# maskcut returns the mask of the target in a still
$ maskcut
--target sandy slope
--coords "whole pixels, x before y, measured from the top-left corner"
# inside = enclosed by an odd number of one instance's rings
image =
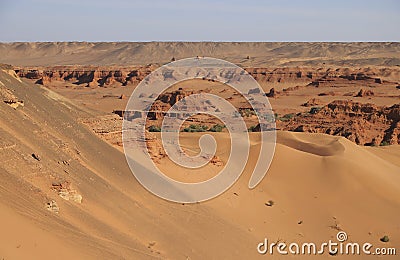
[[[179,59],[198,56],[206,56],[224,59],[245,67],[291,66],[308,65],[365,66],[377,65],[388,66],[400,65],[400,43],[311,43],[303,42],[299,43],[271,42],[149,42],[100,42],[96,43],[84,42],[46,42],[40,43],[18,42],[16,43],[0,43],[0,62],[20,66],[79,65],[141,65],[151,63],[163,63],[170,62],[172,58]]]
[[[0,87],[10,89],[15,96],[25,101],[25,107],[14,109],[0,101],[0,227],[3,232],[0,238],[0,259],[16,259],[23,258],[44,259],[56,257],[62,259],[135,259],[157,258],[180,259],[252,259],[257,257],[256,245],[266,237],[273,241],[279,240],[304,242],[333,240],[339,228],[347,232],[351,241],[370,242],[376,246],[397,247],[400,251],[400,224],[397,219],[400,212],[400,168],[398,163],[399,147],[367,148],[358,146],[343,138],[321,135],[279,132],[275,156],[269,172],[261,184],[253,190],[248,190],[247,185],[255,156],[249,162],[238,183],[222,195],[208,202],[190,205],[183,205],[164,201],[150,194],[140,186],[132,175],[121,152],[101,140],[75,120],[87,113],[71,102],[46,89],[19,81],[4,72],[0,72]],[[53,182],[68,180],[83,198],[82,203],[62,200],[51,187]],[[58,214],[46,210],[45,204],[54,199],[61,209]],[[259,144],[258,137],[255,132],[252,137],[251,155],[256,154]],[[186,136],[186,146],[195,150],[197,145],[196,140]],[[214,135],[219,142],[226,143],[228,135],[222,133]],[[222,159],[227,152],[228,146],[223,146],[217,153]],[[384,235],[389,235],[390,241],[384,244],[378,240]],[[271,208],[264,204],[269,200],[273,200],[275,204]],[[32,153],[40,154],[41,161],[34,160]],[[297,259],[289,256],[276,257],[276,259]]]

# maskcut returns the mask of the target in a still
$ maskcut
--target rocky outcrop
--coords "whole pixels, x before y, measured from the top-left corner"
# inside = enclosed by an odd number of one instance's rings
[[[336,86],[348,86],[352,84],[358,84],[359,80],[370,86],[378,86],[386,83],[390,83],[390,79],[397,78],[400,73],[400,68],[386,68],[382,69],[360,68],[337,68],[285,67],[283,68],[246,68],[244,69],[260,83],[284,83],[297,84],[302,87],[307,85],[312,87],[329,86],[334,82]],[[148,66],[126,67],[99,67],[87,66],[83,67],[69,66],[61,66],[38,68],[27,67],[23,68],[13,68],[19,77],[27,78],[33,80],[38,84],[49,85],[60,82],[82,86],[93,87],[121,86],[136,85],[155,69],[159,66],[157,65],[146,65]],[[290,87],[285,90],[295,90],[295,87]]]
[[[368,83],[368,85],[377,86],[384,83],[389,80],[383,80],[383,78],[391,80],[393,78],[397,78],[399,73],[400,69],[394,68],[375,69],[367,68],[319,68],[305,67],[301,68],[291,67],[285,68],[276,68],[272,69],[268,68],[246,68],[247,72],[255,78],[258,82],[281,83],[296,83],[300,85],[309,84],[307,85],[316,87],[323,86],[328,86],[335,82],[335,85],[340,84],[356,84],[357,81],[363,81]]]
[[[389,107],[381,107],[371,104],[363,104],[358,102],[338,100],[332,102],[318,110],[311,113],[301,113],[286,122],[277,121],[278,127],[284,130],[304,132],[323,133],[332,135],[343,136],[356,143],[362,145],[375,145],[400,144],[400,103]]]
[[[149,132],[146,131],[146,136],[145,141],[147,146],[148,152],[154,162],[159,163],[162,158],[166,157],[166,153],[163,147],[162,142],[162,141],[153,134]]]
[[[78,67],[80,68],[70,67],[33,68],[25,68],[15,69],[15,71],[19,77],[27,78],[33,80],[38,84],[48,86],[58,82],[81,85],[88,87],[118,86],[135,85],[137,84],[155,68],[152,66],[142,66],[144,67],[126,68],[116,68],[86,67]]]
[[[125,112],[121,110],[114,110],[114,114],[108,115],[104,115],[96,117],[84,118],[79,121],[84,124],[89,126],[92,130],[95,133],[104,140],[114,145],[122,147],[122,118]]]
[[[71,188],[71,186],[70,182],[66,181],[62,181],[60,182],[53,182],[52,186],[52,190],[54,190],[59,196],[65,200],[73,201],[79,203],[83,202],[82,201],[82,197],[81,195],[77,193],[77,191]]]
[[[370,96],[374,96],[374,92],[372,90],[368,90],[360,89],[360,90],[355,97],[361,97]]]
[[[210,161],[210,163],[216,166],[220,167],[224,166],[224,164],[222,160],[219,158],[221,157],[215,156],[214,155]]]
[[[52,212],[58,214],[60,209],[59,208],[59,207],[56,201],[54,200],[52,200],[47,203],[46,204],[46,208],[47,210]]]
[[[19,107],[23,107],[24,105],[24,101],[15,96],[15,95],[12,90],[9,89],[5,87],[3,83],[0,80],[0,98],[3,102],[7,104],[13,108],[16,109]]]
[[[307,101],[307,102],[302,104],[302,106],[309,107],[318,106],[322,104],[323,104],[322,100],[315,98],[313,98]]]
[[[180,88],[180,89],[170,92],[162,93],[153,104],[148,114],[149,119],[151,120],[155,120],[163,118],[163,117],[168,110],[176,103],[182,99],[193,94],[200,93],[200,91],[186,90],[184,90]]]
[[[269,92],[267,93],[266,94],[267,97],[270,97],[275,98],[277,95],[277,91],[275,91],[275,88],[271,88]]]
[[[318,96],[336,96],[337,95],[336,92],[332,91],[327,91],[329,92],[323,92],[318,94]]]

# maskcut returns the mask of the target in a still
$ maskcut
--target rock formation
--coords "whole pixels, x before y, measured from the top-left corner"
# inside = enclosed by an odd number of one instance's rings
[[[334,81],[336,86],[347,86],[362,81],[370,86],[377,86],[390,82],[393,78],[397,78],[400,73],[400,69],[394,68],[371,69],[371,68],[308,68],[285,67],[283,68],[244,68],[251,75],[260,83],[294,83],[300,85],[307,85],[313,87],[330,86]],[[136,85],[159,66],[157,65],[145,65],[147,66],[125,67],[121,67],[65,66],[43,67],[28,67],[14,68],[15,72],[19,77],[26,78],[33,80],[38,84],[49,85],[59,82],[68,83],[90,87],[98,87]]]
[[[361,97],[370,96],[374,96],[374,92],[372,90],[368,90],[360,89],[360,90],[355,97]]]
[[[318,106],[322,104],[323,104],[322,100],[315,98],[313,98],[307,101],[307,102],[302,104],[302,106],[309,107]]]
[[[375,145],[400,144],[400,103],[389,107],[385,106],[381,107],[371,104],[365,104],[349,101],[338,100],[332,102],[313,113],[302,113],[285,122],[277,122],[280,128],[284,130],[317,133],[324,133],[332,135],[343,136],[356,143],[362,145]]]

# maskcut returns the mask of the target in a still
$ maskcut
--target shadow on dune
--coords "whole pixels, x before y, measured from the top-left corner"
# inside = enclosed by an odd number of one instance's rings
[[[320,138],[320,135],[316,135],[310,134],[306,135],[302,135],[301,138],[296,133],[288,132],[279,132],[277,138],[277,143],[288,147],[293,149],[312,154],[319,156],[332,156],[336,155],[343,154],[345,150],[345,146],[340,142],[340,137],[327,136],[323,139]]]

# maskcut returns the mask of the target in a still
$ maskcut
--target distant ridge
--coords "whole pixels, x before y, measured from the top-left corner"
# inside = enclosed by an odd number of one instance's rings
[[[66,65],[122,65],[126,66],[133,65],[142,65],[152,63],[163,64],[175,59],[199,56],[206,56],[224,59],[244,67],[257,67],[280,66],[284,67],[307,66],[400,66],[400,42],[311,42],[225,42],[16,42],[14,43],[0,43],[0,62],[20,66],[43,66]]]

